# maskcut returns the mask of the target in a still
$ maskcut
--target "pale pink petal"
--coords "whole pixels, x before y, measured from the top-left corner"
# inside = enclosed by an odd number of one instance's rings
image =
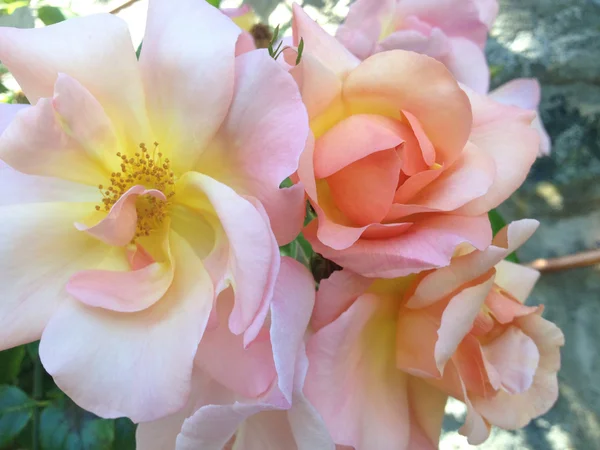
[[[304,52],[311,55],[318,60],[322,65],[326,67],[341,78],[359,64],[359,60],[353,55],[334,37],[330,35],[318,25],[315,21],[310,18],[298,4],[293,4],[293,18],[292,25],[294,40],[294,45],[297,46],[301,38],[304,40]]]
[[[43,333],[40,346],[40,354],[44,367],[53,377],[58,386],[78,404],[101,417],[111,418],[126,416],[136,422],[153,420],[175,412],[184,406],[189,396],[194,355],[203,334],[213,301],[213,290],[211,281],[201,262],[188,244],[175,233],[171,233],[170,239],[173,258],[177,267],[172,285],[160,301],[144,311],[124,314],[89,307],[77,301],[66,301],[51,319]]]
[[[251,12],[252,12],[252,8],[251,6],[246,4],[247,5],[242,5],[241,7],[235,8],[222,8],[219,10],[227,16],[231,18],[239,17]]]
[[[311,323],[313,329],[318,330],[337,319],[354,301],[358,296],[362,295],[373,282],[373,280],[359,276],[347,270],[333,272],[330,277],[321,281],[317,294],[316,301]]]
[[[59,202],[98,202],[99,194],[98,188],[56,178],[40,176],[29,175],[19,172],[0,160],[0,206],[14,205],[28,203]],[[93,205],[92,208],[89,212],[93,211]]]
[[[551,152],[551,141],[540,118],[538,109],[541,95],[541,89],[539,83],[536,79],[515,79],[501,86],[489,93],[489,97],[503,104],[517,106],[526,109],[536,111],[536,116],[531,125],[538,131],[540,137],[540,154],[547,155]]]
[[[508,261],[502,260],[496,266],[496,270],[495,283],[500,287],[511,294],[515,298],[523,303],[532,291],[535,284],[539,278],[540,274],[537,270]]]
[[[380,36],[382,31],[382,25],[385,20],[391,18],[394,8],[395,0],[382,0],[378,1],[366,0],[358,0],[352,3],[343,24],[336,30],[336,38],[349,50],[360,59],[364,59],[369,56],[374,52],[376,43]]]
[[[497,0],[475,0],[475,4],[476,4],[479,10],[480,20],[485,23],[488,28],[491,28],[495,20],[498,13],[499,7]]]
[[[205,209],[206,205],[202,198],[207,197],[217,215],[228,239],[229,251],[226,277],[234,288],[235,296],[235,304],[229,319],[230,330],[235,334],[243,333],[253,322],[262,305],[265,295],[271,294],[275,280],[271,276],[272,265],[279,264],[278,259],[274,261],[271,246],[273,235],[261,214],[252,204],[227,186],[205,175],[195,172],[188,172],[178,180],[176,187],[177,194],[174,198],[179,203],[192,209]]]
[[[293,78],[272,59],[265,50],[249,52],[235,59],[235,86],[233,102],[219,134],[199,160],[197,170],[210,176],[234,188],[238,193],[255,197],[262,203],[268,214],[275,234],[280,245],[286,244],[295,238],[301,230],[305,210],[303,190],[299,188],[279,189],[280,184],[297,170],[299,159],[308,135],[308,121],[305,108]]]
[[[41,97],[50,98],[59,73],[65,73],[82,84],[103,107],[115,126],[119,135],[135,146],[147,138],[148,126],[144,108],[144,96],[134,50],[126,23],[114,15],[100,14],[71,19],[49,27],[30,29],[1,28],[0,33],[0,58],[15,77],[31,103],[36,104]]]
[[[69,277],[78,270],[95,267],[105,256],[108,248],[93,238],[77,231],[73,226],[73,221],[93,211],[93,204],[85,203],[47,203],[1,206],[0,213],[3,219],[0,223],[0,282],[2,286],[2,301],[0,305],[0,350],[34,341],[39,339],[48,321],[63,301],[70,301],[64,287]]]
[[[482,49],[475,43],[467,39],[458,37],[450,39],[450,51],[442,60],[458,81],[468,86],[475,91],[482,94],[486,94],[489,90],[490,74],[485,54]]]
[[[491,229],[487,215],[474,217],[454,216],[438,216],[421,220],[399,236],[389,239],[361,239],[345,250],[334,250],[321,243],[316,237],[316,223],[309,224],[304,230],[305,236],[316,252],[344,267],[364,276],[394,278],[429,269],[448,265],[457,245],[468,242],[480,249],[486,248],[491,242]]]
[[[314,163],[315,177],[319,179],[328,177],[351,164],[360,160],[376,152],[395,148],[403,142],[401,135],[400,124],[395,120],[382,116],[366,114],[357,114],[349,117],[334,126],[316,141],[314,153]]]
[[[0,135],[3,133],[7,126],[11,123],[15,116],[18,112],[24,109],[30,108],[30,105],[22,104],[12,104],[0,103]]]
[[[435,350],[438,330],[440,325],[440,311],[430,309],[412,310],[401,309],[398,317],[396,337],[396,349],[395,362],[398,369],[417,377],[429,379],[440,378],[441,374],[436,364],[435,357]]]
[[[490,277],[481,283],[463,290],[453,297],[446,307],[442,315],[441,322],[438,332],[438,338],[435,348],[435,358],[438,370],[442,373],[446,364],[454,354],[464,337],[468,334],[472,327],[476,317],[484,303],[489,292],[493,285],[493,277]]]
[[[464,284],[481,276],[487,272],[525,242],[537,229],[539,222],[528,219],[513,222],[501,230],[495,237],[492,245],[482,251],[476,251],[453,258],[449,266],[437,270],[428,275],[420,281],[418,286],[407,302],[408,308],[419,308],[427,306],[439,300]]]
[[[311,337],[307,345],[307,354],[310,362],[305,387],[307,397],[323,417],[336,444],[353,446],[357,450],[379,449],[384,450],[409,449],[410,419],[407,380],[408,376],[395,367],[395,315],[379,308],[391,307],[382,304],[383,300],[371,294],[364,294],[335,321],[322,328]]]
[[[164,260],[150,263],[138,268],[131,267],[126,250],[119,248],[113,248],[109,258],[93,270],[87,270],[79,271],[70,278],[66,286],[66,291],[81,302],[89,306],[102,308],[118,312],[136,312],[144,310],[160,300],[169,288],[173,280],[175,268],[170,258],[169,242],[164,238]]]
[[[490,100],[479,98],[476,110],[474,105],[474,118],[483,103],[483,110],[488,107],[500,114],[496,119],[474,127],[470,139],[481,151],[486,153],[493,158],[496,166],[496,175],[492,186],[486,195],[471,202],[459,210],[463,213],[476,214],[489,211],[503,202],[523,183],[538,153],[539,138],[538,134],[531,126],[532,115],[522,110],[516,110],[511,107],[502,106]],[[472,98],[478,95],[471,93]]]
[[[532,386],[534,375],[538,366],[540,355],[534,341],[515,326],[511,326],[498,337],[489,343],[482,346],[483,354],[488,363],[492,365],[499,375],[501,384],[503,389],[510,394],[519,394],[528,390]]]
[[[531,388],[524,393],[512,395],[503,391],[490,398],[484,398],[478,397],[473,399],[474,406],[491,424],[507,429],[518,429],[524,427],[533,419],[547,412],[554,404],[558,397],[558,386],[557,373],[560,368],[560,347],[564,345],[564,335],[557,326],[535,314],[517,319],[516,323],[526,335],[534,341],[540,354],[538,369],[535,374]]]
[[[217,302],[219,324],[217,328],[206,331],[196,353],[196,367],[200,369],[227,388],[245,397],[255,398],[267,392],[276,377],[276,373],[268,330],[264,329],[259,333],[255,341],[245,348],[242,335],[233,335],[229,329],[227,320],[234,303],[233,291],[229,289],[221,293]]]
[[[156,0],[149,4],[147,23],[140,63],[150,118],[158,142],[170,147],[164,151],[173,156],[173,168],[182,173],[194,166],[207,143],[213,138],[226,116],[233,99],[236,43],[241,31],[229,18],[204,1],[188,0],[178,1],[178,8],[173,8],[171,0]]]
[[[414,15],[424,22],[441,29],[450,36],[462,36],[477,43],[480,47],[484,46],[487,37],[488,27],[481,19],[480,8],[478,4],[478,0],[402,0],[398,5],[397,14],[404,17]]]
[[[379,223],[389,212],[396,190],[400,173],[402,162],[395,150],[392,149],[373,153],[353,163],[330,176],[326,180],[336,207],[353,223],[359,226],[365,226]]]
[[[460,434],[466,436],[470,445],[477,445],[481,444],[487,440],[490,434],[491,428],[489,424],[482,416],[474,406],[469,397],[460,373],[456,373],[462,389],[463,399],[467,407],[467,414],[464,423],[459,430]]]
[[[166,197],[162,192],[155,189],[151,189],[147,190],[143,185],[135,185],[123,194],[111,208],[108,214],[98,224],[89,227],[81,223],[75,223],[75,226],[78,230],[83,231],[109,245],[118,246],[124,246],[128,244],[133,240],[136,230],[138,217],[136,207],[136,201],[139,196],[148,195],[153,197],[160,201],[167,201]]]
[[[371,102],[409,112],[418,119],[425,133],[433,145],[442,161],[451,162],[462,152],[471,131],[471,112],[468,99],[443,64],[423,55],[398,50],[381,53],[371,56],[350,73],[345,81],[343,93],[346,102]]]
[[[97,186],[108,181],[110,177],[110,173],[104,165],[94,158],[92,154],[73,137],[67,134],[64,127],[58,119],[52,100],[43,98],[34,106],[20,111],[0,137],[0,158],[15,169],[28,174],[55,177],[84,184]],[[94,117],[90,116],[89,127],[95,127]]]
[[[401,50],[413,51],[422,54],[441,60],[448,54],[451,48],[450,41],[444,32],[438,28],[434,28],[427,34],[415,29],[404,29],[396,31],[379,43],[377,47],[378,51]]]

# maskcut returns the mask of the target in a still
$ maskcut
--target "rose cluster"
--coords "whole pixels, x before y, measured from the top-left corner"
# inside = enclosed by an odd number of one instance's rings
[[[549,142],[536,112],[540,88],[535,80],[516,80],[489,93],[489,71],[482,48],[497,11],[496,0],[356,0],[336,37],[329,35],[296,4],[293,11],[293,40],[278,53],[255,47],[246,10],[220,11],[202,0],[150,0],[142,51],[138,61],[125,23],[112,15],[93,15],[30,31],[0,27],[0,58],[18,81],[31,105],[1,105],[0,112],[0,349],[39,340],[43,367],[76,404],[104,418],[127,417],[138,423],[138,449],[416,450],[437,448],[446,401],[449,395],[467,404],[467,416],[461,431],[473,445],[484,442],[493,426],[516,430],[547,411],[556,400],[562,332],[542,317],[543,307],[524,304],[538,277],[537,271],[504,259],[528,239],[539,224],[533,220],[515,221],[493,236],[488,215],[523,183],[537,155],[549,152]],[[316,253],[342,267],[317,284],[304,265],[280,253],[279,247],[294,241],[301,231]]]

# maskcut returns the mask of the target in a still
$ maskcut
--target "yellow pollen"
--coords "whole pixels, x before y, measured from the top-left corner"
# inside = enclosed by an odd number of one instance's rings
[[[152,155],[143,143],[139,144],[140,151],[135,153],[133,158],[118,151],[115,155],[119,158],[121,171],[111,173],[110,186],[98,185],[98,188],[102,195],[102,204],[95,207],[96,211],[104,211],[108,213],[114,204],[120,199],[122,195],[135,185],[142,184],[148,189],[155,189],[161,191],[166,196],[167,202],[149,195],[137,197],[136,208],[138,217],[136,233],[134,239],[144,236],[149,236],[152,231],[158,228],[167,214],[171,199],[174,195],[175,178],[168,158],[163,160],[163,153],[157,152],[159,144],[155,142]]]

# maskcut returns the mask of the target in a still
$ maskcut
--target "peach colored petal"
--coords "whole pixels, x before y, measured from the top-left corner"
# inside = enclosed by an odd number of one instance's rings
[[[187,243],[171,232],[171,248],[177,270],[172,284],[163,298],[145,311],[123,314],[90,307],[76,301],[66,301],[49,322],[43,333],[40,346],[40,357],[45,368],[53,377],[58,386],[78,404],[97,415],[108,418],[127,416],[136,422],[153,420],[175,412],[184,406],[190,393],[191,376],[194,356],[203,334],[213,301],[213,290],[211,281],[201,262]],[[85,378],[89,383],[80,383]]]
[[[560,368],[560,347],[564,345],[564,335],[557,326],[535,314],[516,319],[516,325],[535,342],[540,355],[539,364],[530,389],[521,394],[512,395],[503,391],[490,398],[474,398],[473,403],[476,409],[492,424],[507,429],[518,429],[524,427],[533,419],[547,412],[554,404],[558,398],[558,389],[557,372]]]
[[[268,213],[271,225],[280,245],[288,243],[299,234],[304,219],[305,207],[303,188],[279,189],[280,184],[297,170],[300,155],[305,145],[308,133],[308,118],[299,93],[292,77],[264,51],[256,51],[237,57],[235,63],[235,86],[233,100],[227,116],[217,137],[199,159],[197,170],[214,178],[231,187],[241,194],[252,196],[260,200]]]
[[[412,310],[401,309],[398,319],[396,337],[396,367],[401,370],[414,376],[422,378],[440,378],[441,374],[436,365],[434,354],[437,337],[436,333],[440,324],[440,319],[436,311],[422,310]]]
[[[413,51],[440,60],[450,51],[450,43],[448,38],[444,32],[438,28],[434,28],[425,32],[419,29],[402,29],[394,32],[389,36],[378,44],[377,51],[402,50]]]
[[[443,172],[443,170],[437,169],[431,169],[433,170],[428,170],[417,173],[411,176],[403,183],[397,189],[394,199],[394,203],[399,204],[410,204],[413,198],[428,185],[439,177]]]
[[[359,60],[353,55],[339,42],[334,37],[330,35],[308,16],[298,4],[294,4],[292,8],[293,14],[292,25],[294,41],[294,46],[298,45],[301,38],[304,40],[304,50],[306,54],[310,54],[326,67],[339,77],[342,78],[359,64]]]
[[[484,303],[487,296],[493,285],[493,277],[491,276],[481,283],[463,290],[451,298],[442,315],[439,329],[437,330],[438,339],[435,346],[435,359],[438,370],[443,373],[445,366],[455,353],[459,345],[472,328],[476,317]]]
[[[528,307],[515,300],[504,295],[494,289],[492,290],[486,299],[485,303],[496,320],[501,324],[507,324],[512,322],[516,317],[520,317],[537,312],[539,307]]]
[[[71,275],[78,270],[95,267],[105,256],[108,248],[101,243],[87,235],[80,233],[72,226],[73,221],[92,210],[94,204],[84,203],[46,203],[38,203],[2,206],[0,212],[3,219],[0,223],[0,246],[3,250],[3,256],[0,260],[0,281],[2,285],[2,301],[0,305],[0,350],[34,341],[39,339],[48,321],[64,301],[68,301],[68,296],[64,290],[64,286]]]
[[[436,163],[436,154],[435,149],[422,127],[420,122],[414,115],[407,111],[402,111],[408,122],[417,140],[422,158],[426,166],[429,167]],[[411,174],[405,171],[406,173]]]
[[[119,135],[130,144],[137,145],[146,138],[149,130],[144,108],[144,95],[133,46],[126,23],[114,15],[100,14],[84,17],[79,17],[48,27],[29,29],[2,28],[0,32],[0,58],[17,80],[31,103],[36,104],[41,97],[52,98],[53,88],[59,73],[65,73],[82,84],[103,107],[115,126]]]
[[[439,440],[442,429],[442,424],[444,417],[444,411],[447,400],[447,395],[431,386],[431,385],[420,379],[415,377],[408,377],[408,383],[409,405],[411,416],[410,420],[411,426],[410,441],[408,447],[410,449],[435,450],[439,448]]]
[[[323,417],[336,444],[353,446],[356,450],[369,450],[375,448],[383,450],[407,449],[410,437],[410,417],[407,387],[407,375],[396,369],[394,362],[395,315],[386,310],[386,305],[377,297],[372,294],[364,294],[335,321],[321,329],[309,339],[307,346],[307,353],[310,362],[305,387],[307,397]]]
[[[444,66],[428,57],[410,52],[396,50],[371,56],[350,73],[344,83],[343,94],[347,102],[358,101],[363,102],[368,101],[387,105],[409,112],[419,120],[424,131],[443,161],[451,162],[459,155],[466,143],[471,130],[471,113],[468,99]],[[422,86],[429,87],[423,91]]]
[[[379,223],[387,214],[391,206],[396,189],[401,168],[401,161],[394,149],[373,153],[345,167],[327,178],[332,197],[336,205],[351,221],[359,226],[366,226],[373,223]]]
[[[365,114],[358,114],[351,116],[337,124],[316,140],[314,154],[314,164],[315,178],[320,179],[328,177],[341,170],[349,165],[375,153],[394,148],[401,144],[403,140],[400,135],[400,125],[395,120],[381,116]]]
[[[534,341],[515,326],[511,326],[498,337],[491,342],[482,346],[483,354],[486,360],[498,373],[500,382],[503,389],[510,394],[520,394],[528,390],[532,386],[534,375],[538,367],[540,355]]]
[[[312,327],[317,330],[336,320],[355,300],[359,296],[364,293],[374,280],[362,277],[347,270],[333,272],[329,278],[321,281],[317,294],[315,306],[311,322]]]
[[[108,214],[100,222],[93,226],[89,227],[81,223],[75,223],[75,227],[80,231],[86,232],[109,245],[118,246],[124,246],[128,244],[133,240],[136,231],[138,215],[137,217],[136,203],[137,197],[145,195],[151,196],[161,201],[167,201],[166,197],[162,192],[155,189],[147,189],[142,185],[135,185],[123,194],[111,208]]]
[[[439,216],[424,219],[414,224],[402,234],[392,239],[361,239],[351,246],[343,250],[335,250],[323,244],[322,238],[317,239],[316,232],[317,224],[313,222],[304,228],[304,235],[316,252],[344,267],[364,276],[393,278],[434,268],[448,265],[457,245],[466,241],[483,250],[491,241],[491,229],[487,216],[470,217],[458,216]]]
[[[509,261],[503,260],[496,265],[496,272],[495,283],[503,289],[511,294],[511,296],[523,303],[530,294],[540,275],[538,271],[528,267],[513,263]]]
[[[524,219],[512,223],[501,230],[494,239],[493,245],[482,251],[476,251],[453,258],[449,266],[436,270],[422,279],[414,292],[407,302],[408,308],[419,308],[427,306],[439,300],[464,284],[481,276],[487,272],[525,242],[535,231],[539,224],[536,220]]]
[[[165,146],[165,152],[172,155],[173,168],[181,173],[194,167],[202,151],[214,136],[224,120],[233,99],[236,43],[242,31],[226,16],[206,2],[191,0],[180,0],[177,8],[173,8],[171,0],[156,0],[149,4],[147,23],[140,63],[152,129],[156,134],[157,141]]]

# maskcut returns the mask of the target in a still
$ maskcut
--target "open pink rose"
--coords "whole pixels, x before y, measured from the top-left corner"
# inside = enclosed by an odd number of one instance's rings
[[[444,63],[459,82],[463,83],[480,93],[486,93],[489,86],[489,70],[484,53],[484,49],[488,31],[496,16],[498,9],[497,0],[357,0],[350,8],[344,24],[337,30],[337,38],[359,58],[364,59],[377,52],[395,49],[409,50],[428,55]]]
[[[534,270],[502,260],[529,237],[537,227],[537,221],[524,220],[510,224],[496,236],[493,245],[482,251],[463,248],[447,267],[422,274],[390,280],[364,278],[347,271],[336,272],[321,284],[312,321],[316,331],[307,344],[309,367],[305,388],[306,395],[322,415],[335,442],[364,450],[437,449],[447,395],[453,396],[467,403],[468,413],[462,431],[472,444],[479,444],[488,437],[490,424],[509,429],[522,428],[532,419],[548,411],[558,397],[557,379],[563,335],[556,326],[541,317],[542,308],[523,305],[539,274]]]
[[[464,92],[442,64],[424,55],[398,50],[376,54],[361,62],[306,15],[299,7],[295,5],[293,27],[296,46],[302,36],[305,43],[302,61],[292,72],[300,87],[309,116],[313,142],[309,142],[301,158],[298,175],[318,216],[304,231],[316,252],[364,276],[397,277],[448,264],[457,244],[469,242],[481,250],[490,245],[492,235],[486,212],[502,203],[523,182],[536,156],[539,138],[530,125],[535,114],[516,107],[504,106],[469,90]]]
[[[178,410],[189,398],[193,360],[205,333],[216,316],[215,301],[219,293],[231,285],[235,297],[226,325],[247,344],[255,340],[267,315],[280,262],[278,245],[293,240],[302,225],[304,194],[301,186],[280,190],[279,183],[295,171],[307,137],[307,116],[293,78],[263,50],[234,57],[240,29],[218,10],[199,0],[181,0],[175,9],[168,0],[151,0],[142,54],[138,63],[125,22],[108,14],[73,19],[47,28],[27,30],[0,28],[0,58],[16,78],[33,106],[18,109],[11,105],[0,105],[0,122],[4,127],[0,140],[1,221],[0,226],[0,349],[40,339],[40,359],[59,387],[83,407],[103,417],[129,416],[135,421],[152,420]]]
[[[484,52],[486,38],[498,12],[497,0],[357,0],[350,8],[344,24],[339,27],[336,36],[351,52],[361,59],[382,51],[397,49],[415,51],[432,57],[445,64],[459,82],[482,94],[488,93],[490,73]],[[516,79],[502,86],[489,95],[496,101],[534,111],[539,117],[540,88],[536,80]],[[551,147],[549,138],[540,119],[535,117],[533,124],[540,134],[540,155],[548,155]]]
[[[224,292],[220,303],[219,326],[207,333],[201,344],[193,377],[194,391],[186,407],[175,414],[153,422],[139,425],[137,431],[137,450],[209,450],[238,449],[333,450],[334,445],[319,415],[306,399],[302,391],[307,365],[303,339],[313,309],[315,292],[312,277],[302,265],[290,258],[283,258],[268,319],[271,326],[263,325],[258,337],[249,347],[245,348],[241,337],[233,335],[227,327],[227,315],[233,304],[229,291]]]

